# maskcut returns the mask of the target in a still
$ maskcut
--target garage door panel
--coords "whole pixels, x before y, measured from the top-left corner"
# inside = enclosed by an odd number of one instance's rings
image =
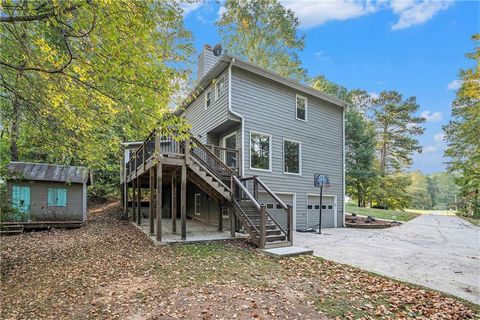
[[[288,218],[286,213],[284,209],[280,205],[276,204],[270,195],[263,193],[259,193],[258,196],[259,202],[266,205],[267,212],[270,214],[272,218],[286,230],[288,223]],[[277,194],[278,197],[287,205],[293,205],[293,195]]]
[[[322,196],[322,228],[327,228],[334,227],[335,203],[335,198],[332,196]],[[320,206],[319,202],[320,196],[308,196],[307,209],[307,225],[309,228],[313,227],[318,226],[319,222],[319,212]]]

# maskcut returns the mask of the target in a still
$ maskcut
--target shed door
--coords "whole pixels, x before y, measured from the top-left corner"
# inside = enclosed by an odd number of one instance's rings
[[[16,209],[20,212],[21,216],[17,215],[13,217],[17,221],[19,221],[23,215],[28,221],[30,210],[30,187],[26,186],[12,186],[12,207]]]
[[[332,196],[323,196],[322,203],[322,228],[334,227],[335,202],[335,198]],[[320,206],[319,202],[320,196],[308,196],[307,211],[307,221],[308,227],[318,226],[319,222],[319,218]]]

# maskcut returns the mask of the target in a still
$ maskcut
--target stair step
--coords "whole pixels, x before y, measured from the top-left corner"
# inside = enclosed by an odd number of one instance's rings
[[[283,241],[287,240],[285,235],[267,235],[266,238],[266,242]]]
[[[266,229],[266,234],[267,236],[274,235],[281,235],[281,230],[279,229],[268,229],[267,231]]]

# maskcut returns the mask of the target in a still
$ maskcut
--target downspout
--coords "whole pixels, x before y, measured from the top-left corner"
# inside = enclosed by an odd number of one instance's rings
[[[231,87],[232,89],[231,80],[231,74],[232,66],[235,61],[235,58],[232,58],[228,68],[228,109],[230,113],[240,118],[241,120],[241,170],[240,175],[243,176],[244,172],[244,161],[245,163],[244,148],[245,144],[244,143],[244,117],[240,114],[232,110]]]

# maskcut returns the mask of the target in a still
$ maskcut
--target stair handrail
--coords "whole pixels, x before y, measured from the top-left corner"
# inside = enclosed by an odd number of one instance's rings
[[[281,205],[284,210],[288,210],[288,208],[286,204],[274,193],[271,190],[258,176],[254,176],[254,178],[264,189],[277,203]]]
[[[190,138],[193,143],[204,152],[206,156],[215,162],[216,167],[214,167],[209,163],[204,161],[199,155],[195,154],[194,148],[191,147],[189,152],[191,156],[204,163],[205,166],[221,180],[225,180],[226,184],[231,184],[231,177],[236,175],[234,171],[228,166],[218,157],[206,146],[196,138],[192,136]],[[231,189],[231,185],[228,187]]]
[[[240,188],[254,204],[257,209],[260,209],[260,204],[258,201],[248,190],[241,182],[239,178],[235,176],[233,176],[233,180],[238,188],[239,186]],[[235,196],[234,197],[235,199]]]

